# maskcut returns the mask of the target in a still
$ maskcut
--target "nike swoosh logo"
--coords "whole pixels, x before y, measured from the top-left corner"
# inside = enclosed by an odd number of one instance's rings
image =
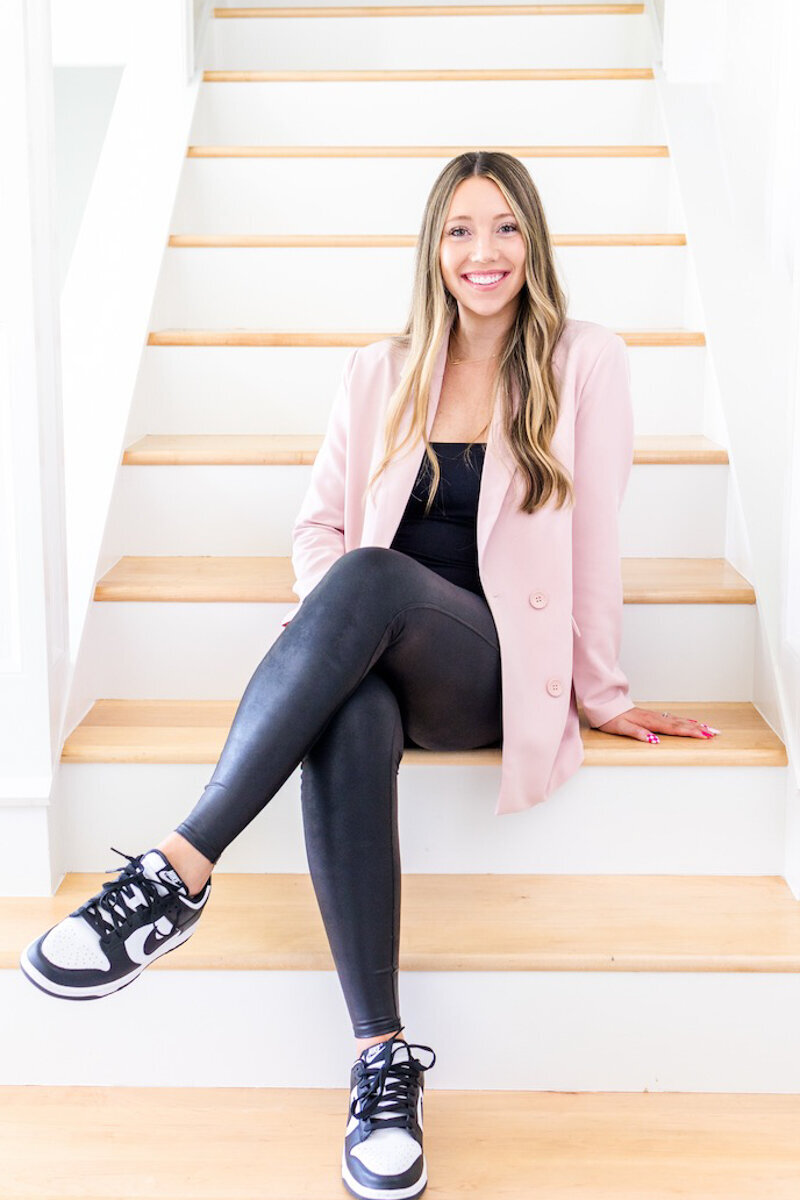
[[[174,927],[166,933],[160,932],[156,926],[152,931],[151,936],[146,941],[143,948],[145,954],[152,955],[161,943],[165,941],[175,931]]]
[[[170,934],[160,934],[154,925],[145,925],[134,931],[125,941],[125,950],[131,961],[141,965],[148,963],[154,956],[159,944],[165,940]]]

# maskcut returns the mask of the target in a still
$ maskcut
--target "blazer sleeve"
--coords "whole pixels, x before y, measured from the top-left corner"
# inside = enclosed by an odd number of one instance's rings
[[[572,519],[573,613],[577,628],[573,630],[573,678],[576,694],[592,727],[597,727],[634,706],[627,679],[618,663],[622,631],[623,593],[619,541],[618,516],[633,462],[633,413],[627,345],[616,332],[600,351],[585,380],[577,402],[573,478],[575,497]]]
[[[292,589],[301,602],[321,579],[335,560],[345,552],[344,520],[348,438],[350,422],[350,381],[357,351],[356,347],[347,358],[330,412],[323,440],[312,467],[309,484],[292,528],[292,563],[295,579]],[[286,626],[300,608],[298,603],[286,615],[281,627]]]

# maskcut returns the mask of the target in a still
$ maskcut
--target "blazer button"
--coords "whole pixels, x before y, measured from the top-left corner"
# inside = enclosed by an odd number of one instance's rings
[[[542,591],[535,591],[530,594],[529,599],[530,604],[535,608],[540,609],[546,606],[548,602],[548,595]]]
[[[560,696],[562,693],[562,685],[560,679],[555,678],[551,678],[546,685],[548,693],[553,696]]]

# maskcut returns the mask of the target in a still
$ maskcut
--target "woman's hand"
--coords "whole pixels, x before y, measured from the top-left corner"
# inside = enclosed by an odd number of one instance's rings
[[[721,732],[705,723],[700,723],[693,719],[676,717],[669,714],[636,707],[632,707],[597,728],[602,732],[616,734],[654,743],[659,741],[657,732],[675,736],[684,736],[708,739]]]

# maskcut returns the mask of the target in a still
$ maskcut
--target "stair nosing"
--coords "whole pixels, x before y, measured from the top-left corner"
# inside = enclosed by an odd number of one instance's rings
[[[519,81],[541,82],[556,81],[573,82],[590,81],[605,82],[654,81],[653,67],[630,67],[626,68],[523,68],[383,69],[231,70],[205,69],[202,73],[202,83],[228,83],[237,84],[256,83],[375,82],[379,83],[412,82],[445,82],[468,81],[476,82]]]
[[[418,235],[344,234],[210,234],[172,233],[167,241],[168,248],[270,248],[293,249],[340,248],[412,248],[417,245]],[[678,232],[657,234],[617,234],[551,235],[551,242],[555,245],[577,247],[596,247],[609,248],[663,246],[684,248],[687,244],[686,234]]]
[[[549,971],[780,974],[800,973],[800,910],[785,879],[779,875],[511,873],[403,873],[404,926],[399,949],[399,969],[417,971],[545,972]],[[217,872],[206,917],[180,955],[166,955],[154,965],[156,970],[335,970],[309,872]],[[4,945],[0,947],[0,968],[17,967],[20,943],[44,920],[66,916],[79,900],[99,889],[105,875],[97,872],[68,872],[54,896],[0,900]],[[433,909],[452,916],[439,927],[424,918]],[[240,920],[243,912],[269,914],[259,923]]]
[[[93,597],[95,602],[159,602],[297,604],[297,599],[290,585],[294,579],[291,555],[122,555],[96,582]],[[622,556],[621,561],[624,604],[704,604],[756,605],[755,588],[722,556]],[[624,579],[637,571],[658,570],[654,563],[664,571],[710,571],[712,563],[723,573],[723,582],[676,582],[668,575],[667,582],[643,584]]]
[[[202,699],[103,699],[97,699],[63,742],[61,761],[66,764],[113,763],[216,763],[238,706],[236,700]],[[713,739],[703,740],[665,736],[657,745],[605,733],[589,726],[579,701],[580,734],[584,745],[584,766],[686,767],[719,766],[785,767],[788,762],[785,743],[751,701],[711,701],[702,701],[704,716],[722,732]],[[401,761],[407,766],[501,766],[502,747],[450,751],[435,751],[405,747]],[[697,703],[658,698],[637,698],[637,706],[658,711],[668,710],[678,716],[694,716]]]
[[[211,466],[215,465],[312,466],[322,443],[324,434],[197,434],[186,435],[153,434],[143,435],[124,449],[121,464],[127,466]],[[729,461],[726,448],[703,435],[640,435],[634,438],[634,465],[685,465],[694,466],[727,465]]]
[[[500,146],[400,145],[299,145],[293,144],[279,145],[194,144],[187,147],[186,157],[191,158],[291,157],[387,157],[438,158],[449,159],[467,151],[479,149],[499,150],[521,158],[554,157],[601,157],[670,158],[669,147],[663,144],[634,144],[612,145],[548,145]]]
[[[461,4],[451,5],[344,5],[292,7],[260,7],[214,8],[213,19],[288,19],[331,18],[342,19],[346,17],[363,18],[392,17],[401,18],[429,16],[461,17],[466,16],[592,16],[644,15],[645,8],[643,3],[597,4],[512,4],[482,5]]]
[[[390,332],[285,331],[247,329],[170,329],[150,330],[147,340],[148,347],[209,345],[233,347],[252,346],[270,347],[291,346],[337,347],[366,346],[398,335]],[[704,332],[684,329],[662,330],[615,330],[629,346],[669,346],[678,347],[705,346],[706,341]]]

